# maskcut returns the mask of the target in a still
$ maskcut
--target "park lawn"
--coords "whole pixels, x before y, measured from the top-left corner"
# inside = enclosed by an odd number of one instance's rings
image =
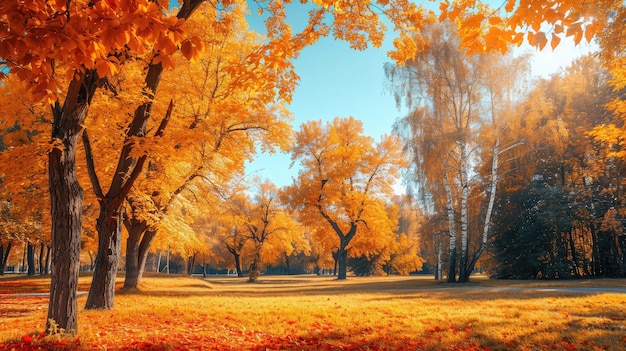
[[[40,337],[45,321],[48,297],[42,296],[14,296],[6,292],[45,292],[50,281],[45,278],[0,278],[0,350],[92,350],[423,350],[626,350],[626,294],[606,293],[592,294],[588,293],[525,289],[536,286],[537,282],[498,282],[482,279],[463,285],[452,285],[435,282],[431,278],[397,277],[350,278],[342,283],[332,277],[298,276],[262,277],[259,283],[249,284],[242,278],[223,277],[198,278],[163,276],[147,276],[138,292],[118,292],[113,311],[87,311],[82,309],[86,296],[79,297],[79,334],[71,337]],[[626,280],[588,280],[582,281],[540,283],[538,287],[576,286],[625,287]],[[79,290],[88,287],[90,277],[81,277]],[[515,289],[501,290],[505,283]]]

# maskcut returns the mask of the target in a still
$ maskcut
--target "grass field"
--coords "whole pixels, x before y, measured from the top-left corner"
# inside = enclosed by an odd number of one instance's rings
[[[586,280],[562,282],[504,282],[477,278],[471,284],[453,285],[436,282],[429,277],[391,277],[351,278],[341,282],[332,277],[302,276],[263,276],[258,283],[247,283],[245,278],[222,277],[198,278],[163,276],[147,276],[139,292],[117,292],[115,309],[111,311],[88,311],[82,309],[86,296],[79,297],[79,334],[71,337],[43,337],[48,297],[17,295],[47,292],[49,278],[0,277],[0,350],[316,350],[626,350],[626,293],[590,289],[595,288],[605,289],[626,288],[626,280]],[[81,276],[79,290],[87,291],[90,279]],[[583,290],[559,290],[563,287]]]

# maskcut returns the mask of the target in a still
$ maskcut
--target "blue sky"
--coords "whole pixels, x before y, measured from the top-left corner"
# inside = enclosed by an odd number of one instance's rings
[[[331,120],[336,117],[353,117],[362,120],[365,133],[378,140],[382,134],[389,134],[395,120],[406,113],[397,109],[392,93],[385,90],[384,63],[392,61],[386,57],[386,52],[392,48],[393,37],[388,36],[380,49],[373,48],[363,51],[352,50],[346,43],[325,38],[313,46],[306,48],[295,62],[296,72],[301,78],[289,108],[293,113],[295,118],[293,126],[297,131],[302,122],[309,120]],[[297,165],[290,169],[291,160],[289,154],[258,154],[254,162],[246,166],[246,171],[249,176],[258,176],[263,179],[268,179],[280,187],[290,185],[293,177],[297,176]],[[532,74],[538,76],[547,76],[568,66],[573,59],[589,51],[591,46],[585,45],[577,47],[564,39],[554,52],[549,48],[539,53],[531,49],[525,49],[535,53]]]

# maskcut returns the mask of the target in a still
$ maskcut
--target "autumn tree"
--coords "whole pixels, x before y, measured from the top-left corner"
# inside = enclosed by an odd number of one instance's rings
[[[612,129],[606,127],[615,117],[606,104],[616,98],[611,90],[608,71],[592,56],[585,56],[575,61],[565,70],[546,79],[539,80],[522,105],[523,112],[509,134],[518,134],[525,142],[515,151],[520,151],[505,169],[502,178],[503,191],[498,197],[495,223],[499,229],[495,233],[493,245],[497,252],[495,272],[502,276],[523,271],[523,268],[511,267],[509,263],[530,253],[528,246],[506,242],[517,235],[535,235],[525,230],[538,231],[538,227],[529,227],[522,219],[534,216],[539,227],[544,222],[554,221],[532,213],[533,204],[515,205],[521,201],[552,202],[551,206],[543,210],[547,213],[556,213],[567,225],[560,223],[561,232],[552,233],[549,228],[539,230],[558,242],[560,246],[540,245],[533,246],[533,252],[542,257],[544,267],[557,265],[566,266],[557,276],[576,277],[602,275],[620,275],[619,264],[620,232],[603,224],[620,211],[623,166],[621,160],[613,154],[619,152],[619,142],[613,140],[609,144],[592,138]],[[565,202],[552,199],[567,194]]]
[[[233,233],[247,238],[252,245],[252,260],[250,264],[249,281],[253,282],[257,280],[261,271],[261,266],[266,262],[275,261],[282,252],[285,246],[291,246],[290,252],[299,247],[292,244],[304,240],[304,233],[298,222],[289,214],[280,200],[278,188],[268,181],[262,182],[257,182],[257,189],[254,195],[250,198],[248,194],[242,193],[227,199],[228,210],[233,216],[233,226],[242,233]]]
[[[173,57],[177,67],[176,71],[165,75],[161,88],[178,102],[175,106],[177,117],[170,127],[166,137],[171,140],[165,148],[155,150],[145,174],[146,180],[141,180],[143,193],[152,194],[149,201],[129,201],[133,216],[127,221],[130,235],[127,248],[140,249],[138,253],[139,262],[127,253],[127,271],[125,287],[136,287],[138,282],[135,265],[142,271],[150,241],[156,234],[154,228],[161,214],[166,213],[175,196],[182,195],[192,182],[207,182],[209,187],[227,183],[232,174],[243,173],[244,162],[256,151],[255,145],[263,145],[263,150],[271,152],[273,145],[286,147],[286,143],[290,140],[289,116],[281,106],[263,102],[266,94],[249,88],[251,77],[232,75],[231,71],[244,64],[242,59],[263,49],[263,44],[257,34],[248,30],[244,15],[245,8],[240,7],[224,13],[220,26],[212,26],[210,22],[215,9],[207,5],[198,10],[200,15],[188,21],[187,31],[200,37],[205,49],[195,65],[178,56]],[[255,79],[278,85],[277,75],[272,74],[271,67],[260,65],[254,69]],[[135,215],[142,216],[141,211],[150,211],[151,216],[146,214],[141,221]],[[149,206],[140,211],[138,206]],[[180,87],[181,79],[187,83]],[[133,199],[141,198],[138,193]]]
[[[2,213],[2,227],[0,237],[7,250],[3,250],[6,266],[6,259],[14,243],[21,242],[26,244],[27,249],[28,275],[35,274],[35,256],[38,249],[39,262],[37,262],[41,274],[47,274],[49,267],[47,256],[50,246],[50,232],[42,229],[50,224],[50,215],[47,200],[49,199],[45,169],[45,142],[49,133],[49,125],[46,119],[45,104],[33,102],[28,98],[30,94],[16,77],[9,77],[0,83],[0,101],[4,113],[0,120],[0,196],[3,200]]]
[[[421,213],[410,197],[405,195],[395,197],[394,202],[398,208],[398,224],[395,237],[391,244],[389,261],[385,263],[386,270],[388,274],[392,273],[405,275],[420,270],[424,261],[420,255],[421,247],[421,227],[423,220]]]
[[[244,249],[250,238],[246,234],[245,229],[237,225],[233,225],[230,221],[217,228],[215,235],[216,239],[219,240],[219,246],[224,248],[228,255],[232,256],[232,264],[238,277],[242,277],[244,276],[242,268],[242,257],[244,254]]]
[[[424,36],[431,39],[428,48],[420,53],[403,67],[387,66],[386,72],[399,101],[404,101],[411,112],[397,123],[396,130],[402,135],[408,149],[413,156],[411,180],[418,184],[417,188],[423,193],[420,197],[425,209],[445,214],[448,222],[448,282],[454,282],[458,273],[459,281],[466,282],[486,246],[498,179],[499,155],[515,146],[515,141],[502,147],[500,135],[507,129],[505,117],[513,111],[512,97],[516,96],[516,86],[522,79],[516,78],[524,73],[523,63],[499,55],[468,55],[465,50],[460,48],[460,38],[453,23],[427,25]],[[484,216],[482,229],[469,227],[480,215]],[[471,205],[474,192],[485,202]],[[485,211],[470,212],[470,208],[479,209],[484,206]],[[471,253],[474,240],[479,244]],[[481,169],[486,164],[491,165]]]
[[[323,125],[321,121],[304,122],[297,134],[292,154],[292,160],[299,161],[303,168],[292,186],[287,190],[290,202],[299,207],[303,224],[312,226],[320,221],[327,230],[315,232],[322,235],[332,235],[335,248],[333,254],[339,268],[338,279],[346,279],[348,254],[354,257],[379,253],[389,241],[397,224],[396,219],[390,217],[386,209],[386,203],[393,192],[392,186],[399,174],[399,169],[406,165],[399,140],[392,136],[385,136],[377,143],[370,137],[363,135],[362,123],[352,117],[347,118],[337,118]],[[325,241],[329,239],[315,239]]]
[[[496,224],[495,239],[493,243],[494,260],[498,261],[493,275],[498,278],[513,279],[560,279],[567,278],[572,275],[573,263],[568,256],[569,246],[567,242],[567,235],[573,228],[575,221],[575,214],[577,205],[572,205],[573,200],[565,187],[559,184],[550,184],[544,181],[534,181],[530,186],[526,187],[503,199],[500,205],[502,210]]]

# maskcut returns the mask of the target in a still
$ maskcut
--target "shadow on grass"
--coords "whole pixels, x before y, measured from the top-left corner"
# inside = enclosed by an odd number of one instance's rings
[[[251,297],[303,296],[360,294],[374,294],[372,300],[377,300],[376,294],[385,294],[379,299],[388,299],[390,294],[394,298],[410,300],[423,295],[431,298],[471,300],[484,301],[486,296],[502,298],[513,298],[523,300],[551,297],[576,296],[587,296],[607,293],[626,294],[626,288],[620,287],[612,287],[537,286],[533,284],[517,284],[513,286],[505,286],[479,282],[461,284],[440,282],[420,277],[398,277],[366,278],[354,277],[344,281],[340,281],[332,277],[319,277],[305,276],[300,278],[286,279],[279,277],[272,277],[260,280],[254,283],[249,283],[246,278],[196,278],[192,280],[181,280],[179,286],[164,289],[156,285],[147,289],[141,289],[135,293],[150,296],[213,296],[217,295]]]

